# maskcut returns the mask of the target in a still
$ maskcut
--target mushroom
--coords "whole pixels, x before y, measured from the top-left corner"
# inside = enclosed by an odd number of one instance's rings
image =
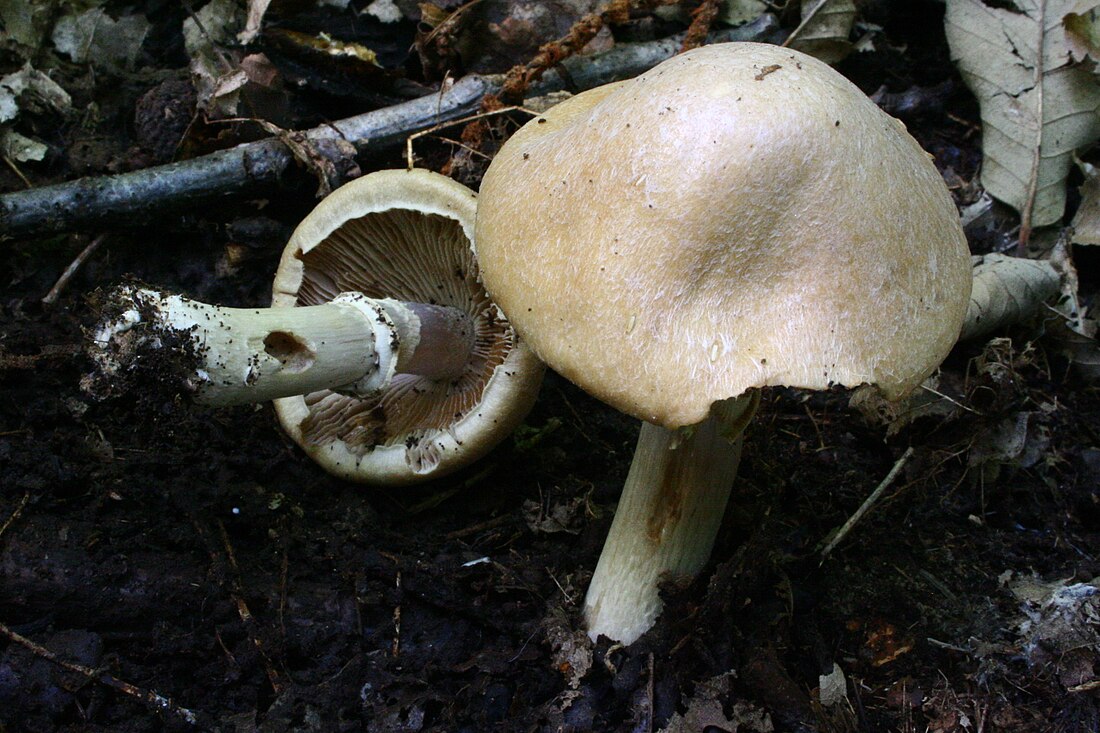
[[[736,471],[741,435],[756,408],[758,388],[777,385],[814,389],[871,384],[892,400],[903,397],[933,371],[956,342],[972,283],[968,254],[956,209],[929,155],[890,117],[832,68],[799,52],[763,44],[731,43],[699,48],[666,61],[639,77],[581,93],[527,123],[499,151],[482,181],[474,242],[486,286],[526,343],[551,367],[602,401],[644,421],[629,475],[583,608],[589,632],[629,644],[650,627],[662,608],[657,586],[663,577],[697,575],[709,557]]]
[[[117,305],[93,335],[94,355],[102,371],[113,376],[150,357],[162,359],[166,345],[183,361],[184,381],[197,402],[219,405],[275,399],[275,410],[284,429],[316,462],[338,477],[371,483],[404,484],[440,476],[472,463],[515,429],[535,400],[543,368],[483,289],[470,243],[476,205],[474,192],[444,176],[421,170],[376,172],[344,185],[321,202],[295,230],[283,254],[274,281],[271,309],[222,308],[136,286],[125,286],[113,298]]]

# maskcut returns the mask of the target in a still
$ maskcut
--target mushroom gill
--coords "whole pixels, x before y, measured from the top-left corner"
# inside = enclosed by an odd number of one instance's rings
[[[487,382],[515,344],[513,331],[481,285],[475,259],[459,221],[442,216],[397,209],[365,215],[342,224],[325,241],[300,256],[304,267],[297,305],[302,306],[327,302],[341,292],[356,291],[372,298],[385,298],[453,307],[466,315],[474,331],[473,347],[464,371],[453,380],[435,380],[416,374],[396,374],[391,384],[377,395],[360,398],[325,389],[304,396],[309,412],[300,429],[307,443],[319,446],[341,439],[355,455],[363,456],[376,447],[405,442],[407,463],[418,473],[431,470],[437,462],[432,440],[478,406]]]

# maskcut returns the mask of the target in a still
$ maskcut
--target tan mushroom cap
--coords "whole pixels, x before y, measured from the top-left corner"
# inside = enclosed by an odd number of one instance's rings
[[[619,410],[668,428],[697,423],[706,417],[712,403],[760,386],[783,385],[817,389],[875,383],[888,398],[898,398],[917,386],[944,358],[955,341],[966,310],[971,279],[967,247],[952,200],[932,161],[898,122],[878,109],[862,92],[830,67],[804,54],[766,44],[732,43],[704,47],[675,57],[637,78],[581,93],[526,124],[500,149],[481,186],[475,242],[486,286],[526,342],[554,369]]]
[[[470,244],[476,206],[475,193],[450,179],[426,170],[375,172],[345,185],[323,200],[295,231],[283,254],[274,283],[273,307],[320,304],[344,292],[359,292],[369,297],[455,307],[471,318],[475,331],[472,359],[460,377],[442,382],[414,374],[395,374],[391,385],[379,394],[363,397],[327,390],[275,400],[275,409],[286,432],[328,472],[352,480],[380,484],[406,484],[440,476],[471,463],[494,447],[515,428],[534,403],[544,367],[524,345],[482,287]]]

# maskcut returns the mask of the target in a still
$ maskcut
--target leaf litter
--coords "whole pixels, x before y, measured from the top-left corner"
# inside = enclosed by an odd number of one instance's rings
[[[262,304],[280,244],[273,235],[236,269],[215,272],[211,265],[240,221],[268,217],[283,232],[312,201],[312,185],[301,191],[270,191],[247,205],[166,217],[151,247],[149,232],[121,233],[74,280],[54,311],[41,311],[36,303],[72,257],[65,245],[18,242],[3,251],[2,353],[50,368],[0,370],[0,520],[11,517],[0,540],[0,620],[93,665],[107,658],[117,678],[134,680],[240,730],[695,730],[708,725],[724,730],[1004,730],[1089,729],[1088,657],[1068,659],[1065,638],[1094,645],[1093,581],[1100,569],[1093,555],[1099,467],[1097,397],[1066,371],[1067,361],[1026,328],[1009,340],[961,348],[926,395],[937,407],[884,431],[847,410],[848,394],[770,390],[745,450],[742,477],[709,573],[689,587],[667,586],[667,618],[628,650],[586,640],[575,606],[599,549],[633,443],[635,426],[556,379],[530,419],[539,436],[535,445],[507,444],[476,472],[428,490],[444,497],[421,512],[405,511],[418,498],[365,491],[322,475],[281,440],[265,407],[212,413],[147,393],[138,409],[123,399],[88,402],[74,388],[87,364],[51,348],[79,342],[84,294],[131,271],[215,299]],[[126,732],[162,725],[155,712],[94,686],[73,684],[10,646],[0,648],[0,717],[8,729],[49,729],[88,721]],[[874,91],[918,48],[939,58],[937,82],[951,74],[941,36],[896,9],[869,17],[892,42],[842,62]],[[973,112],[956,92],[907,123],[968,184],[977,172]],[[814,549],[857,508],[910,444],[914,455],[882,499],[823,565]],[[995,579],[1007,567],[1051,588],[1026,607]],[[236,559],[233,571],[196,529],[221,522]],[[97,125],[122,118],[143,90],[124,90]],[[216,45],[236,65],[241,24],[234,23]],[[426,140],[421,162],[441,167],[451,150]],[[626,20],[631,34],[662,30],[649,15]],[[977,439],[989,447],[982,467],[971,464],[966,451]],[[1086,275],[1071,287],[1086,307],[1093,286]],[[1029,648],[1056,652],[1051,658],[1019,656]],[[63,70],[56,83],[82,95]],[[268,58],[284,77],[289,66],[274,54]],[[238,601],[247,598],[251,621],[242,620]],[[906,70],[901,82],[930,82]]]

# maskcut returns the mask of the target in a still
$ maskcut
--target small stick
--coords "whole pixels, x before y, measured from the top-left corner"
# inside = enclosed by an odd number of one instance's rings
[[[474,121],[500,114],[516,111],[520,111],[536,117],[539,113],[518,105],[515,105],[489,111],[480,112],[457,119],[435,125],[426,129],[420,130],[406,137],[406,162],[408,170],[413,170],[414,164],[413,141],[419,138],[449,127]]]
[[[91,680],[135,698],[159,713],[170,713],[193,725],[200,725],[200,715],[186,708],[178,706],[170,699],[152,690],[143,689],[117,678],[106,672],[61,659],[53,652],[10,629],[0,622],[0,635],[26,648],[34,654],[69,671],[77,673]]]
[[[33,188],[34,184],[26,177],[14,161],[7,156],[3,156],[3,160],[16,175],[24,184],[28,189]]]
[[[107,235],[103,233],[93,239],[77,256],[62,273],[52,288],[41,300],[42,304],[48,306],[53,305],[57,300],[61,292],[84,264],[99,248],[105,240]]]
[[[29,492],[24,494],[18,505],[0,528],[0,537],[4,536],[3,535],[13,522],[17,519],[28,502],[30,494]]]
[[[444,32],[448,32],[455,26],[462,15],[482,1],[480,0],[470,0],[470,1],[452,11],[446,18],[432,29],[424,38],[421,42],[425,45],[429,44],[434,41],[437,36]]]
[[[512,521],[513,517],[507,514],[503,514],[496,517],[447,533],[444,537],[445,540],[456,540],[485,530],[494,528]]]
[[[283,688],[283,684],[269,657],[263,647],[263,642],[255,633],[256,622],[244,598],[239,567],[236,560],[234,552],[223,523],[218,521],[218,527],[226,552],[227,558],[234,575],[234,588],[231,593],[241,619],[247,629],[252,642],[264,663],[268,679],[276,695],[280,694]]]
[[[650,652],[648,656],[647,704],[648,710],[647,733],[653,733],[654,720],[655,714],[655,672],[654,653]]]
[[[826,545],[821,554],[822,562],[835,547],[852,529],[855,525],[881,496],[884,491],[894,480],[913,453],[913,448],[909,447],[896,462],[888,474],[857,510],[841,527],[836,534]]]
[[[391,649],[391,653],[394,658],[398,658],[400,651],[400,635],[402,608],[400,602],[395,607],[392,615],[393,620],[394,634]],[[401,571],[397,569],[395,583],[395,588],[400,598],[401,588]]]
[[[815,19],[820,10],[822,10],[829,0],[820,0],[802,19],[798,26],[790,33],[781,45],[781,47],[789,47],[792,42],[800,35],[808,24]]]
[[[279,604],[277,613],[280,631],[281,641],[285,644],[286,637],[285,612],[287,604],[288,594],[288,582],[289,560],[287,533],[284,522],[284,529],[282,533],[282,555],[280,573]]]

